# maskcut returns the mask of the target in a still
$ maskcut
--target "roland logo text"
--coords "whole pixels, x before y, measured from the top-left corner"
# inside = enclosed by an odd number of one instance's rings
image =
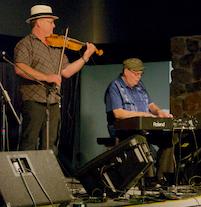
[[[165,127],[165,122],[153,122],[153,127]]]

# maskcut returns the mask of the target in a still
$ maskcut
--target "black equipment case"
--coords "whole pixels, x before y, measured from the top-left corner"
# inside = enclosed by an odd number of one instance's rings
[[[103,193],[106,193],[107,197],[114,198],[122,195],[126,193],[131,187],[136,185],[139,180],[153,163],[153,159],[150,153],[148,145],[145,138],[140,135],[135,135],[123,141],[119,144],[113,147],[112,149],[105,152],[84,165],[75,172],[75,178],[79,180],[87,192],[89,196],[103,196]]]

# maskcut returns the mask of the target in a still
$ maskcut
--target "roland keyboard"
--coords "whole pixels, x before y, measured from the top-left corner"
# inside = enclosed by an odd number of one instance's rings
[[[169,118],[151,117],[131,117],[133,118],[129,118],[120,120],[114,122],[114,128],[117,130],[156,130],[171,129],[172,131],[173,125],[173,118]]]

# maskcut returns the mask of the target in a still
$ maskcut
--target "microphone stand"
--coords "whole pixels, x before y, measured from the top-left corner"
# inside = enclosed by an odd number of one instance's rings
[[[50,122],[49,113],[49,106],[50,104],[49,99],[49,95],[51,92],[55,92],[58,96],[62,96],[57,92],[57,88],[55,86],[54,88],[54,83],[52,88],[51,86],[50,86],[46,83],[44,83],[38,80],[33,76],[25,71],[21,68],[7,59],[5,56],[5,52],[2,52],[3,56],[3,59],[15,67],[19,68],[22,71],[29,77],[33,80],[35,81],[46,88],[47,100],[46,117],[46,128],[47,144],[47,151],[49,148],[49,120]]]
[[[1,97],[2,105],[2,142],[1,151],[5,151],[6,147],[5,149],[6,137],[6,115],[5,108],[6,106],[5,105],[7,101],[11,109],[19,124],[20,126],[21,124],[21,122],[11,102],[11,100],[7,92],[4,88],[1,82],[0,83],[0,87],[2,91],[3,96]]]
[[[21,122],[16,112],[15,111],[13,106],[12,105],[11,100],[7,92],[3,87],[2,83],[0,81],[0,87],[1,87],[4,99],[5,100],[7,101],[10,106],[11,109],[17,120],[20,125],[21,125]]]
[[[5,151],[5,147],[6,139],[5,135],[6,129],[6,115],[5,108],[5,104],[7,101],[11,109],[19,124],[20,126],[21,124],[21,122],[17,114],[14,109],[13,104],[12,106],[11,100],[7,92],[3,87],[2,83],[0,81],[0,85],[2,92],[3,95],[1,99],[2,101],[2,144],[1,148],[2,146],[2,151]]]

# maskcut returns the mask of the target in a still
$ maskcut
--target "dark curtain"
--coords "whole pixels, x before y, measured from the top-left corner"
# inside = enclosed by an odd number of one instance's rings
[[[17,114],[18,118],[20,118],[20,106],[21,102],[20,98],[19,93],[16,75],[13,66],[5,61],[2,54],[4,54],[6,58],[7,59],[13,63],[13,54],[14,48],[16,44],[21,38],[22,37],[18,37],[6,35],[0,35],[0,81],[2,85],[3,89],[1,87],[0,92],[0,97],[1,95],[0,103],[1,107],[0,112],[1,112],[0,119],[1,133],[3,129],[3,122],[5,123],[6,127],[5,131],[6,141],[5,139],[6,148],[5,150],[15,151],[17,149],[19,134],[20,126],[10,106],[3,95],[2,90],[6,91],[10,100],[10,102],[14,110]],[[3,117],[2,108],[4,104],[6,110],[5,111],[6,118],[5,122],[3,121]],[[2,150],[3,134],[2,132],[1,134],[1,145],[0,150]]]
[[[61,126],[60,135],[58,136],[59,142],[58,147],[62,154],[72,163],[75,138],[75,136],[79,136],[79,114],[80,96],[80,77],[79,73],[76,74],[68,79],[63,78],[62,83],[62,87],[61,91],[62,97],[61,106]]]
[[[64,78],[62,79],[61,96],[62,94],[61,103],[61,130],[57,130],[61,133],[58,136],[58,140],[57,144],[58,148],[62,154],[63,155],[67,158],[67,159],[71,164],[73,161],[73,156],[75,155],[74,150],[78,150],[80,149],[75,149],[76,141],[77,140],[79,140],[80,132],[80,121],[79,123],[80,117],[80,72],[78,72],[68,79]],[[66,49],[65,52],[70,62],[74,62],[76,60],[81,57],[82,51],[74,51]]]

